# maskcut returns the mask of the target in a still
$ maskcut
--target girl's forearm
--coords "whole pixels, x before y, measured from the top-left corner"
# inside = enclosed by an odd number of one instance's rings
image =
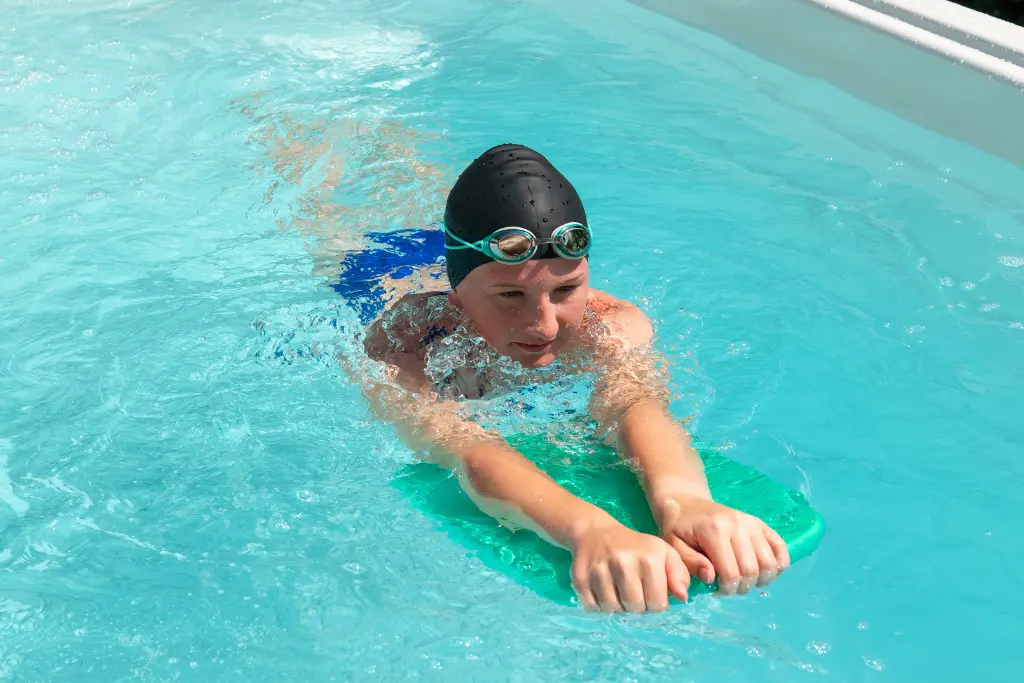
[[[600,526],[617,524],[616,520],[603,510],[572,495],[524,456],[513,449],[498,435],[462,417],[454,406],[446,402],[414,397],[401,388],[367,380],[363,388],[377,414],[393,424],[409,447],[418,452],[429,454],[431,460],[455,472],[463,489],[483,512],[514,527],[532,530],[550,543],[573,551],[582,535]]]
[[[692,446],[690,436],[683,426],[673,419],[661,405],[651,400],[637,403],[624,412],[618,423],[618,444],[621,455],[636,467],[652,511],[658,519],[665,505],[676,504],[689,497],[712,499],[700,456]]]
[[[574,496],[554,481],[525,457],[507,445],[484,441],[462,443],[449,450],[448,464],[457,473],[461,486],[482,511],[517,528],[529,528],[550,543],[574,552],[580,539],[589,532],[602,526],[619,524],[616,520],[603,510]]]

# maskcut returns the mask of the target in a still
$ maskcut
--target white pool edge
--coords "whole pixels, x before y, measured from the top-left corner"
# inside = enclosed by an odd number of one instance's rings
[[[953,29],[965,36],[987,42],[1013,52],[1024,60],[1024,28],[947,0],[856,0],[860,4],[871,6],[878,10],[895,16],[914,17],[933,26],[941,26]]]
[[[944,0],[803,0],[977,69],[1024,87],[1024,28]],[[971,40],[976,46],[967,45],[960,40]],[[950,35],[941,35],[936,29],[942,30]]]

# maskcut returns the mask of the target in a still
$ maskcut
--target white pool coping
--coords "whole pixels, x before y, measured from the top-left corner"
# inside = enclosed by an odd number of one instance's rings
[[[685,0],[624,0],[628,4],[675,21],[793,73],[828,84],[865,103],[884,110],[929,131],[957,141],[1024,169],[1024,28],[942,0]],[[823,117],[831,117],[834,104],[823,99],[820,106],[804,101],[798,106],[817,108]],[[995,182],[988,178],[975,183],[980,188],[992,186]],[[616,0],[605,0],[611,7]]]
[[[945,0],[805,0],[950,58],[1024,87],[1024,28]]]

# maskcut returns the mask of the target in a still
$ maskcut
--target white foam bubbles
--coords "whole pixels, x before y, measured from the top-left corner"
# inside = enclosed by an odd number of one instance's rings
[[[355,25],[343,31],[324,36],[306,34],[286,35],[269,34],[263,36],[261,41],[266,47],[283,49],[302,60],[326,63],[316,71],[318,76],[334,79],[344,79],[366,74],[379,69],[396,69],[401,75],[384,83],[376,83],[377,88],[400,89],[417,80],[411,75],[420,70],[430,72],[436,68],[438,61],[421,33],[411,30],[388,30],[370,25]]]

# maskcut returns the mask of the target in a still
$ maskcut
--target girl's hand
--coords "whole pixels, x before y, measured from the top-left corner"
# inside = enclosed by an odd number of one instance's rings
[[[776,532],[758,518],[701,497],[666,498],[657,511],[658,524],[662,538],[676,550],[690,573],[710,585],[718,576],[719,592],[726,594],[747,593],[753,585],[763,586],[773,580],[789,566],[790,559],[786,544]]]
[[[591,526],[579,536],[573,547],[572,577],[574,589],[585,607],[591,611],[617,612],[622,611],[634,612],[661,611],[668,609],[670,595],[686,602],[690,577],[679,554],[665,541],[653,535],[639,533],[611,519],[605,523]]]

